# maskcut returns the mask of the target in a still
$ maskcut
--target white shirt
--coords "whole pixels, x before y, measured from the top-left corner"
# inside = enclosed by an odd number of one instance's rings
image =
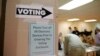
[[[73,34],[67,34],[67,36],[65,37],[68,41],[68,45],[76,47],[80,47],[79,46],[86,48],[85,47],[83,43],[79,37],[77,35]]]

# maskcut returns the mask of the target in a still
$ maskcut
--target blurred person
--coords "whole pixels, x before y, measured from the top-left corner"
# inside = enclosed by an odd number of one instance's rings
[[[85,48],[86,48],[82,41],[81,40],[77,35],[73,34],[67,34],[67,36],[65,36],[64,45],[64,52],[65,56],[84,56],[85,54]]]
[[[94,45],[94,40],[92,36],[90,34],[88,37],[87,35],[87,40],[86,40],[89,45]]]
[[[88,36],[88,32],[87,29],[84,29],[84,35]]]
[[[62,50],[62,43],[63,39],[62,34],[60,31],[58,38],[59,36],[58,44],[59,50]]]
[[[69,29],[69,33],[72,33],[72,28],[71,27],[67,28]]]
[[[86,43],[84,32],[80,32],[79,36],[82,41],[82,42]]]
[[[98,26],[96,26],[96,34],[97,32],[95,39],[96,45],[100,46],[100,25]]]
[[[87,29],[84,29],[84,35],[86,36],[90,36],[92,33],[92,29],[91,31],[87,31]]]
[[[77,27],[74,27],[74,30],[71,32],[74,34],[79,35],[79,31],[78,31]]]
[[[96,31],[95,43],[97,46],[100,46],[100,24],[98,24],[97,23],[96,28],[95,32]],[[96,51],[96,56],[100,56],[100,50],[98,51]]]

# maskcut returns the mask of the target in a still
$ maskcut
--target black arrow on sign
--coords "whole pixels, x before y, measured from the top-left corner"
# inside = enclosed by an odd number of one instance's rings
[[[41,15],[42,19],[43,18],[51,14],[52,14],[52,13],[44,8],[41,9],[44,10],[46,14],[45,15]]]
[[[30,15],[41,16],[43,18],[51,14],[52,14],[52,13],[44,8],[40,9],[36,9],[26,8],[17,8],[16,10],[16,14],[19,15]],[[41,14],[40,10],[41,11],[44,11],[45,13],[46,14]],[[37,14],[36,11],[39,11]],[[39,12],[40,12],[40,13],[39,14]]]

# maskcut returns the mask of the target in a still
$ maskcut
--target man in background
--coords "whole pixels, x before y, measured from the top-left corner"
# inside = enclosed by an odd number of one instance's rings
[[[69,29],[69,33],[72,33],[73,32],[71,27],[67,28]]]
[[[60,31],[58,38],[59,36],[58,43],[58,49],[61,50],[63,49],[62,46],[63,39],[62,41],[63,37],[61,32]]]
[[[97,46],[100,46],[100,24],[97,24],[96,27],[96,33],[95,42]],[[96,56],[100,56],[100,50],[96,52]]]
[[[74,27],[74,29],[72,33],[78,35],[79,37],[79,32],[77,27]]]
[[[64,52],[65,56],[84,56],[85,54],[85,47],[83,43],[79,37],[77,35],[73,34],[67,34],[67,36],[65,36],[64,45]]]

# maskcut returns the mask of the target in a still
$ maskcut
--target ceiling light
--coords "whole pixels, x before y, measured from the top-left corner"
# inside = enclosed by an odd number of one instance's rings
[[[66,10],[71,10],[84,5],[93,1],[94,0],[74,0],[70,1],[70,2],[63,5],[64,6],[59,7],[59,9]]]
[[[75,18],[71,19],[66,20],[68,21],[79,21],[81,19]]]
[[[90,20],[86,20],[83,22],[96,22],[98,20],[92,19]]]

